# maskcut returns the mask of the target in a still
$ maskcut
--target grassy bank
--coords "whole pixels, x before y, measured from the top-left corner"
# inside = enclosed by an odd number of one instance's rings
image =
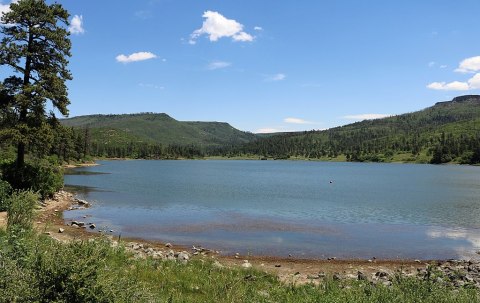
[[[317,285],[311,284],[297,286],[281,283],[275,276],[252,269],[222,267],[208,258],[192,260],[186,264],[149,258],[143,259],[136,259],[120,245],[112,245],[111,241],[105,238],[95,240],[61,243],[45,235],[39,235],[32,232],[20,235],[2,230],[0,234],[0,302],[436,302],[480,302],[478,293],[475,289],[462,288],[455,290],[430,279],[422,281],[412,278],[397,276],[391,286],[356,280],[334,280],[331,276],[317,281]]]

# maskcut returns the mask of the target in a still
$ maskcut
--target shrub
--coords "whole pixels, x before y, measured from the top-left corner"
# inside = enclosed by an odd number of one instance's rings
[[[21,168],[17,167],[16,162],[11,162],[3,163],[1,168],[3,172],[3,179],[10,183],[13,188],[19,190],[31,190],[39,193],[43,199],[50,197],[56,192],[63,187],[63,173],[62,169],[46,160],[39,160],[33,163],[27,163]]]
[[[73,241],[67,244],[61,243],[43,235],[32,234],[26,237],[18,237],[17,240],[23,242],[24,254],[18,254],[14,244],[7,240],[10,235],[3,235],[0,230],[0,303],[7,302],[145,302],[152,302],[151,298],[145,290],[143,284],[125,274],[125,271],[130,270],[129,263],[133,262],[122,248],[114,248],[110,246],[111,242],[106,239],[102,239],[94,241]]]
[[[34,209],[37,202],[39,198],[38,194],[34,193],[30,191],[16,191],[7,198],[7,230],[10,231],[15,230],[24,231],[28,231],[32,229],[32,225],[34,217]]]
[[[11,191],[11,187],[9,183],[5,181],[1,180],[0,181],[0,211],[6,211],[7,209],[7,199],[9,196]]]

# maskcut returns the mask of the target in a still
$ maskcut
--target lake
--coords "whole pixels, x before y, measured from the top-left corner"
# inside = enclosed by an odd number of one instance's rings
[[[65,184],[74,189],[79,197],[94,202],[88,210],[66,211],[63,216],[67,221],[75,219],[91,222],[106,230],[115,230],[112,234],[185,245],[199,245],[231,254],[238,252],[244,254],[286,256],[290,255],[300,258],[353,258],[424,259],[477,258],[476,250],[480,250],[480,167],[451,165],[441,166],[405,164],[345,163],[303,161],[196,160],[176,161],[133,160],[129,161],[98,161],[100,166],[79,168],[65,175]]]

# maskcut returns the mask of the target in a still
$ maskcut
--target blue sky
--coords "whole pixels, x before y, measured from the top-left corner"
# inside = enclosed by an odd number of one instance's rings
[[[69,64],[75,80],[68,83],[71,101],[70,116],[103,113],[165,112],[178,120],[211,121],[225,121],[237,128],[254,132],[323,129],[369,118],[415,111],[459,95],[480,93],[480,28],[478,24],[479,0],[460,0],[386,1],[382,0],[292,1],[167,0],[103,1],[83,0],[79,1],[59,1],[72,15],[72,57]],[[3,5],[9,4],[8,0],[0,0]]]

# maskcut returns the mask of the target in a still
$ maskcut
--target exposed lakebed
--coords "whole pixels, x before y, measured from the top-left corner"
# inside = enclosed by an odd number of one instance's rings
[[[232,253],[285,256],[290,255],[300,258],[324,258],[328,257],[349,258],[428,259],[475,258],[480,245],[480,167],[358,163],[340,163],[297,161],[231,161],[227,160],[185,161],[99,161],[100,166],[77,168],[65,176],[65,181],[81,198],[94,202],[90,209],[64,212],[65,220],[84,219],[124,237],[133,237],[189,245],[200,245]]]

